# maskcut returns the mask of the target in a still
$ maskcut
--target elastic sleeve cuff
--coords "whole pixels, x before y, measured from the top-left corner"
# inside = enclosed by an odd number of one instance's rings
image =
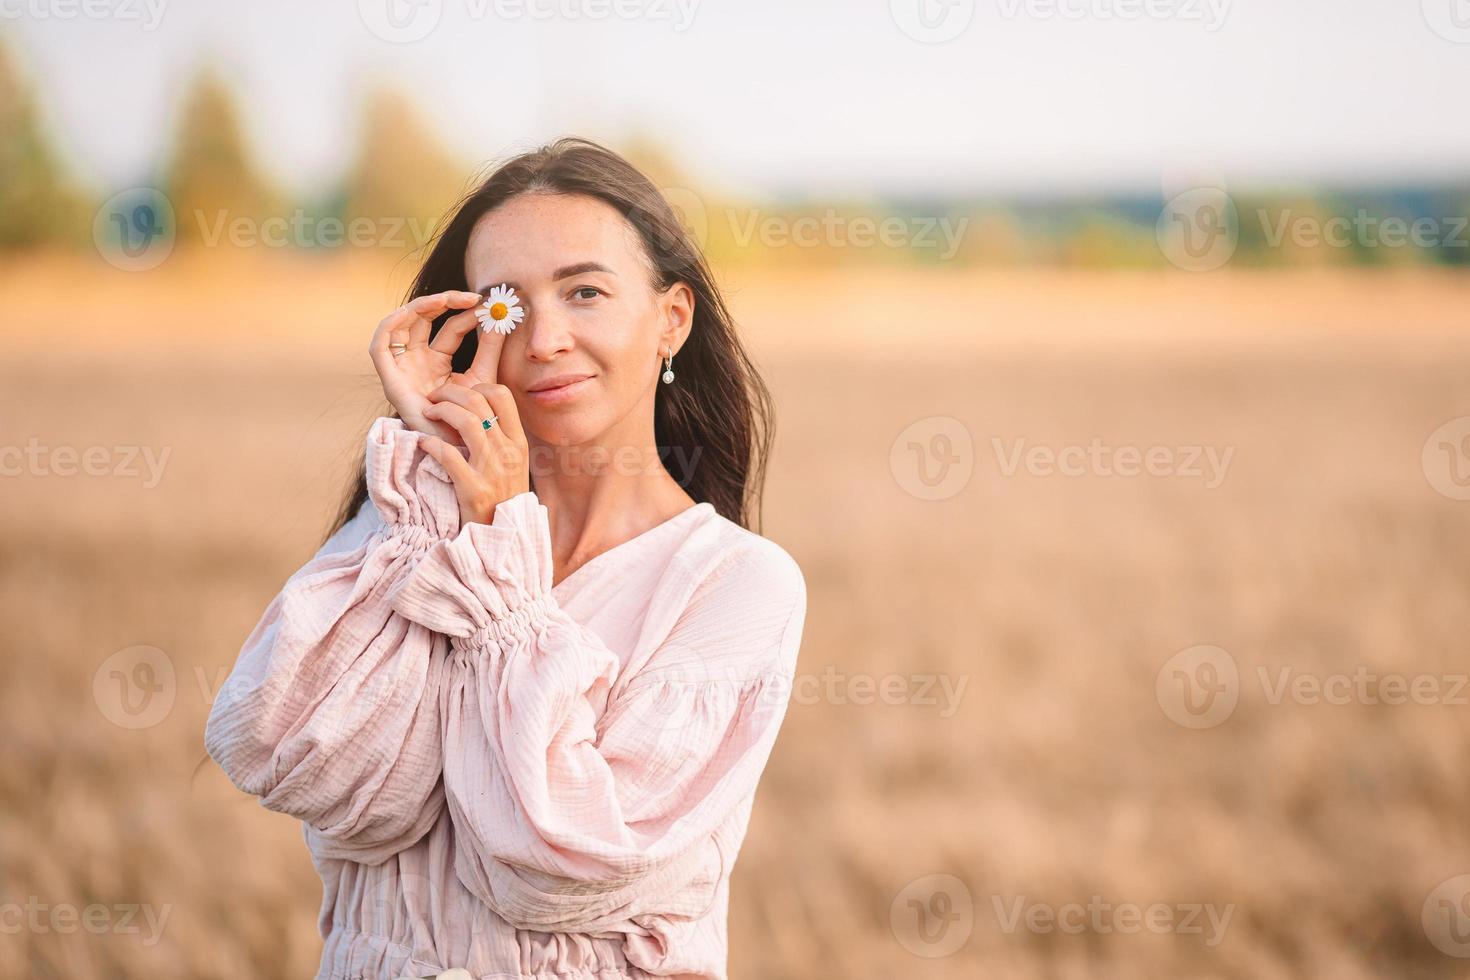
[[[405,425],[400,419],[381,417],[370,428],[366,443],[366,479],[369,498],[389,528],[408,535],[437,540],[453,536],[460,528],[459,506],[451,480],[440,464],[425,452],[422,442],[426,437]]]
[[[436,542],[395,593],[392,607],[404,617],[430,629],[464,641],[460,645],[481,645],[512,635],[525,635],[543,625],[551,611],[552,558],[547,510],[530,490],[497,504],[492,524],[469,523],[462,526],[454,537]]]

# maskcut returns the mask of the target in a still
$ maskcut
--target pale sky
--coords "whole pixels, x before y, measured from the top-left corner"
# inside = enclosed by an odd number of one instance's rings
[[[381,79],[409,89],[452,147],[471,164],[567,132],[615,141],[636,126],[656,133],[681,162],[708,182],[742,193],[794,190],[828,194],[923,191],[985,193],[1154,190],[1183,174],[1247,183],[1450,179],[1470,177],[1470,129],[1463,110],[1470,87],[1470,0],[605,0],[196,0],[0,0],[0,28],[40,86],[45,116],[78,173],[99,188],[125,187],[147,177],[162,156],[184,82],[205,58],[215,58],[236,87],[258,154],[277,178],[301,193],[319,189],[342,171],[352,150],[361,94]]]

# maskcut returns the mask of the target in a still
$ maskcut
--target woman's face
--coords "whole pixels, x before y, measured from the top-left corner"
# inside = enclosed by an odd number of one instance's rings
[[[529,438],[564,447],[592,443],[610,434],[619,445],[652,438],[653,401],[665,347],[677,353],[692,323],[693,292],[681,282],[661,294],[654,289],[651,265],[636,230],[615,208],[596,198],[582,195],[525,192],[479,219],[471,234],[465,260],[468,288],[484,293],[502,282],[513,286],[525,310],[525,319],[506,337],[499,361],[498,381],[511,389]],[[532,390],[565,375],[587,378],[561,390],[538,393]]]

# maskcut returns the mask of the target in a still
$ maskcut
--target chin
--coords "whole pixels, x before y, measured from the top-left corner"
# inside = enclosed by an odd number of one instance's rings
[[[592,442],[604,428],[586,417],[580,418],[569,414],[561,416],[541,417],[534,419],[526,418],[522,420],[528,435],[541,442],[555,446],[574,446]]]

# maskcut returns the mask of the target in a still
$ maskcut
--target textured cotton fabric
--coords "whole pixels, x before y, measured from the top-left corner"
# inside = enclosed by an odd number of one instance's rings
[[[547,509],[528,491],[497,505],[492,524],[464,524],[447,474],[398,419],[375,422],[367,444],[368,503],[287,582],[250,636],[211,709],[205,747],[239,788],[297,819],[325,888],[318,924],[325,944],[318,978],[425,976],[458,967],[479,978],[725,977],[729,875],[745,833],[758,781],[786,712],[805,615],[807,590],[798,565],[780,546],[727,520],[705,501],[586,562],[555,586]]]

